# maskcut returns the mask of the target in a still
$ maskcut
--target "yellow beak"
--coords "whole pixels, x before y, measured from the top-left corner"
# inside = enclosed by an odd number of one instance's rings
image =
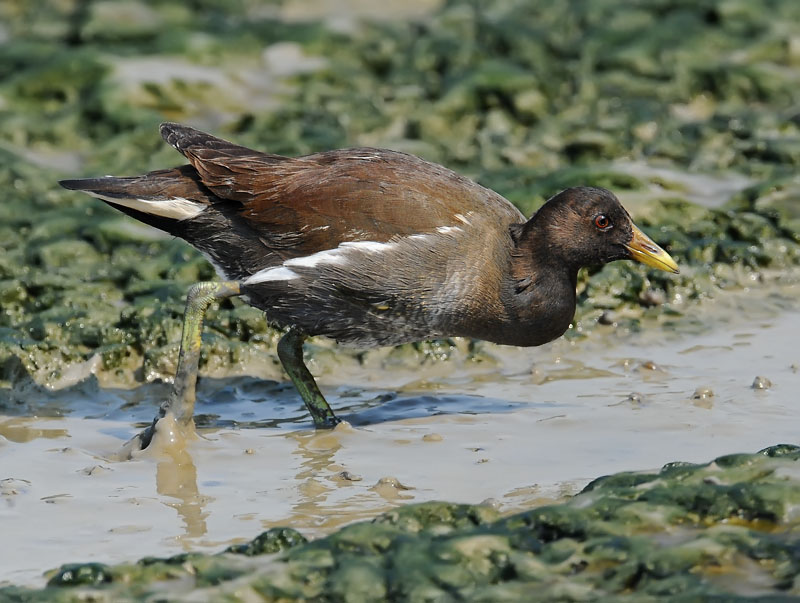
[[[633,235],[630,241],[626,246],[634,259],[646,265],[665,271],[675,273],[679,273],[678,266],[671,256],[654,242],[637,227],[632,224]]]

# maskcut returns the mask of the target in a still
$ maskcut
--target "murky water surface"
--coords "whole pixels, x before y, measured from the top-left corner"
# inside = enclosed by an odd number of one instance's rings
[[[439,499],[475,503],[488,500],[509,512],[564,498],[599,475],[623,470],[656,468],[673,460],[700,461],[735,451],[753,451],[773,443],[797,441],[797,392],[800,387],[800,307],[797,287],[784,277],[784,282],[725,294],[692,309],[687,317],[647,322],[640,333],[620,334],[612,325],[586,339],[561,340],[537,350],[490,346],[491,360],[475,363],[463,352],[450,359],[412,367],[394,364],[389,349],[369,352],[362,363],[345,360],[319,378],[333,406],[349,422],[330,432],[314,432],[295,392],[288,384],[251,378],[207,379],[201,383],[197,435],[183,447],[164,447],[127,461],[115,460],[123,443],[150,419],[168,390],[161,383],[130,390],[99,389],[90,379],[66,392],[22,392],[23,407],[41,411],[39,416],[0,416],[0,511],[5,541],[16,545],[0,549],[0,583],[42,584],[41,571],[67,561],[121,561],[188,550],[215,551],[276,525],[292,526],[313,537],[403,503]],[[760,388],[752,388],[756,376],[767,378]]]

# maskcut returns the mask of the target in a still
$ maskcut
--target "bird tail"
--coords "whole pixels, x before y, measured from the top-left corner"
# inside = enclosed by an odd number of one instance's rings
[[[69,190],[78,190],[100,199],[129,215],[155,227],[171,232],[171,228],[167,227],[170,222],[186,220],[195,217],[211,204],[210,193],[200,184],[196,175],[189,165],[181,168],[153,172],[137,177],[111,177],[61,180],[58,184]]]

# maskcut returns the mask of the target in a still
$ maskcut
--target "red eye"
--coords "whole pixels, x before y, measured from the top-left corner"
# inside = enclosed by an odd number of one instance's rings
[[[597,228],[601,230],[604,230],[610,227],[611,223],[607,216],[600,214],[594,218],[594,223]]]

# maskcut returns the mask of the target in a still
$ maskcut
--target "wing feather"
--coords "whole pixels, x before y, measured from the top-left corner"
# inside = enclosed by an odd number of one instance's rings
[[[189,160],[203,184],[221,200],[240,203],[240,214],[269,247],[284,250],[281,255],[297,257],[332,248],[349,241],[371,241],[384,242],[396,237],[430,233],[443,226],[464,226],[457,216],[474,215],[478,224],[485,220],[509,224],[525,221],[523,215],[503,197],[443,167],[401,152],[369,148],[345,149],[292,158],[255,151],[178,124],[167,123],[161,126],[162,136]]]

